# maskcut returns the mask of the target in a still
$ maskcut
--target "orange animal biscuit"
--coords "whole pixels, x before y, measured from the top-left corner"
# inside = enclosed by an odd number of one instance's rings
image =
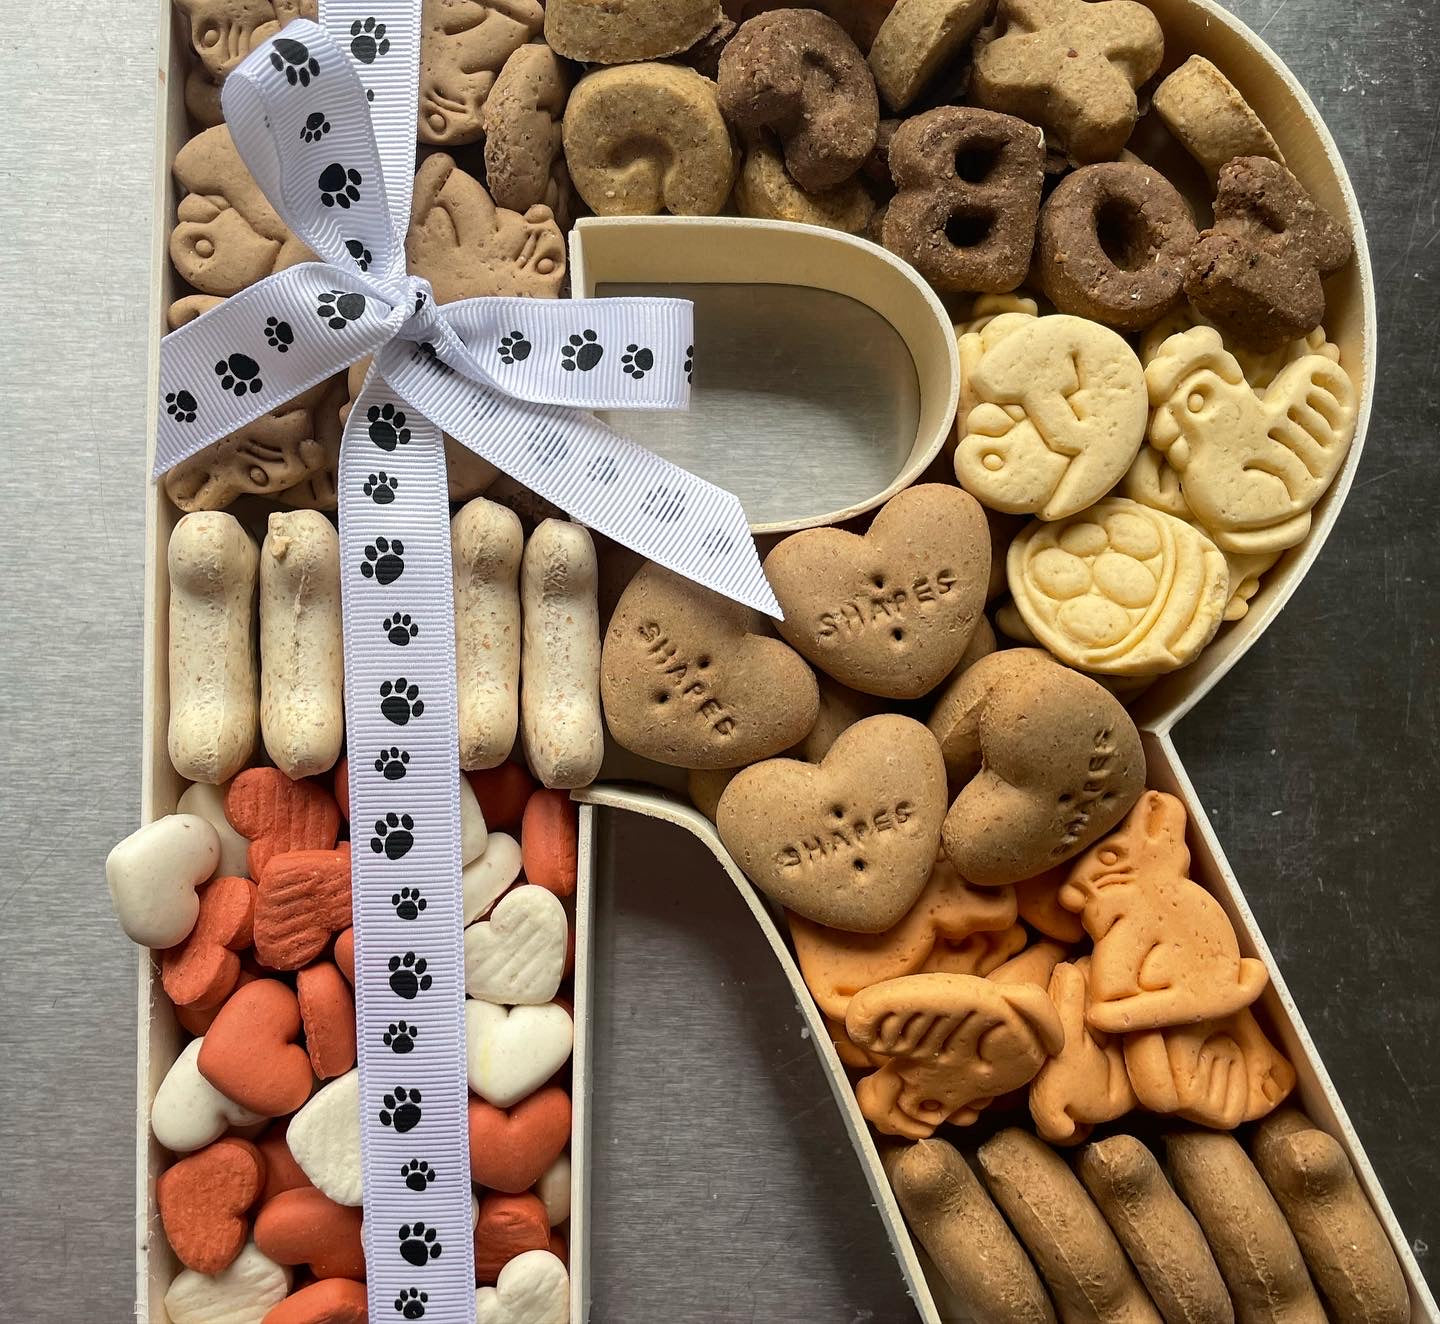
[[[988,978],[1001,983],[1029,983],[1041,988],[1047,988],[1053,973],[1059,963],[1064,961],[1067,955],[1067,947],[1052,940],[1044,939],[1028,946],[989,972]]]
[[[1019,917],[1028,925],[1048,937],[1064,943],[1079,943],[1086,937],[1085,930],[1078,916],[1067,910],[1059,903],[1058,892],[1068,872],[1068,866],[1060,865],[1036,876],[1014,884]]]
[[[365,1284],[344,1278],[329,1278],[310,1283],[287,1297],[268,1311],[261,1324],[368,1324],[368,1296]]]
[[[474,1232],[475,1271],[477,1284],[494,1284],[505,1264],[526,1251],[551,1249],[551,1234],[544,1204],[537,1196],[529,1193],[516,1195],[491,1193],[484,1196],[480,1203],[480,1216]]]
[[[352,923],[350,843],[345,842],[335,849],[292,851],[270,858],[260,876],[255,915],[254,936],[256,957],[262,964],[276,970],[295,970],[309,963],[323,951],[334,932],[348,928]]]
[[[309,780],[292,781],[274,767],[250,768],[234,778],[226,795],[225,814],[232,827],[250,841],[248,860],[251,877],[258,880],[267,861],[275,855],[291,851],[334,848],[338,834],[340,813],[334,797],[320,785]]]
[[[572,1109],[569,1094],[559,1086],[547,1086],[509,1109],[498,1108],[473,1095],[469,1099],[469,1144],[471,1177],[478,1184],[503,1193],[519,1194],[533,1187],[564,1150],[570,1139]]]
[[[196,1064],[202,1076],[225,1096],[253,1112],[272,1117],[295,1111],[308,1099],[313,1081],[310,1061],[306,1051],[294,1042],[301,1030],[300,1008],[294,992],[278,980],[259,979],[236,991],[224,1005],[203,1040]]]
[[[955,942],[941,936],[919,973],[963,974],[988,977],[1024,950],[1030,937],[1022,925],[1013,924],[1003,930],[978,932]]]
[[[514,761],[506,761],[495,767],[466,773],[489,830],[512,832],[520,827],[523,813],[532,793],[537,789],[537,783],[524,766]]]
[[[578,810],[566,791],[541,789],[535,792],[525,804],[521,825],[522,867],[527,881],[562,897],[572,896],[576,888],[578,867]]]
[[[266,1202],[255,1219],[254,1240],[261,1252],[276,1263],[287,1265],[308,1265],[318,1278],[365,1278],[361,1208],[337,1204],[311,1185],[286,1191]]]
[[[198,890],[199,910],[194,928],[182,944],[161,953],[162,982],[167,995],[176,1006],[189,1006],[201,1010],[218,1006],[232,991],[241,972],[238,952],[251,945],[256,889],[248,879],[221,876]]]
[[[296,989],[306,1041],[306,1047],[315,1075],[323,1081],[343,1074],[354,1066],[356,1059],[356,1033],[355,1004],[350,985],[336,965],[329,962],[318,962],[297,973]]]
[[[216,1275],[228,1267],[245,1245],[248,1229],[247,1214],[265,1183],[266,1162],[256,1146],[241,1139],[223,1138],[171,1165],[156,1181],[156,1202],[166,1236],[180,1263],[200,1273]]]

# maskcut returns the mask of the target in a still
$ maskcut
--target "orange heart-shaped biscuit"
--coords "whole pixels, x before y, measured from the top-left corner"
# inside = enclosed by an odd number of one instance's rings
[[[321,785],[309,780],[292,781],[276,768],[262,767],[245,770],[232,781],[225,800],[225,814],[232,827],[250,841],[248,860],[251,877],[259,880],[265,865],[273,856],[299,850],[327,850],[333,848],[338,837],[340,814],[335,798]]]
[[[540,790],[531,795],[523,811],[520,840],[523,870],[527,881],[562,897],[572,896],[576,888],[578,864],[578,809],[565,790]]]
[[[362,1234],[362,1208],[337,1204],[311,1185],[282,1192],[264,1204],[255,1218],[254,1239],[259,1250],[277,1264],[292,1265],[307,1264],[318,1278],[364,1279],[365,1267]]]
[[[309,1284],[288,1296],[265,1314],[263,1324],[368,1324],[368,1294],[365,1284],[345,1278],[326,1278]]]
[[[261,1197],[262,1205],[283,1191],[312,1185],[289,1149],[286,1133],[288,1121],[278,1121],[265,1130],[255,1142],[265,1160],[265,1182]]]
[[[305,1034],[306,1046],[315,1075],[323,1081],[343,1074],[354,1066],[357,1052],[355,1006],[350,984],[334,963],[321,961],[298,972],[296,990]]]
[[[241,972],[238,953],[252,942],[256,887],[246,878],[221,876],[198,890],[199,910],[194,929],[182,943],[165,951],[161,956],[162,981],[167,995],[177,1007],[185,1006],[203,1010],[218,1006],[232,991]]]
[[[494,1284],[502,1268],[518,1255],[530,1250],[549,1249],[551,1245],[550,1227],[543,1202],[531,1193],[517,1195],[490,1193],[481,1200],[479,1217],[474,1235],[475,1271],[477,1285]]]
[[[304,1048],[295,1043],[302,1027],[297,996],[279,980],[259,979],[234,992],[223,1006],[204,1038],[196,1063],[202,1076],[229,1099],[262,1116],[275,1117],[295,1111],[308,1099],[313,1081],[310,1060]]]
[[[350,842],[333,849],[291,851],[271,858],[260,873],[254,924],[255,955],[263,965],[276,970],[297,970],[321,954],[335,932],[351,927],[352,919]]]
[[[259,1148],[247,1141],[225,1137],[175,1163],[158,1177],[156,1188],[157,1204],[165,1234],[178,1259],[188,1268],[204,1274],[216,1275],[229,1266],[246,1243],[248,1227],[246,1215],[264,1187],[266,1166]]]
[[[176,1020],[187,1033],[196,1037],[202,1037],[207,1033],[223,1005],[223,1001],[213,1006],[206,1008],[179,1005],[175,1007]],[[264,975],[250,957],[242,958],[236,980],[227,997],[233,996],[234,992]]]
[[[496,1107],[472,1095],[469,1100],[469,1144],[471,1176],[475,1182],[503,1193],[518,1194],[531,1188],[564,1150],[570,1138],[572,1107],[568,1093],[559,1086],[545,1087],[508,1110]]]
[[[537,787],[536,781],[522,764],[512,761],[507,761],[495,767],[466,773],[489,830],[512,832],[520,826],[523,814],[530,797]]]

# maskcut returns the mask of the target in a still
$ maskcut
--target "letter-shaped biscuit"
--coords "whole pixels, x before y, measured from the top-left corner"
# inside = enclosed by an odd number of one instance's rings
[[[692,69],[666,64],[647,63],[598,70],[583,78],[571,93],[562,124],[565,158],[573,184],[586,203],[599,215],[655,215],[665,210],[678,215],[715,215],[729,198],[735,174],[735,150],[717,98],[716,85]]]
[[[621,65],[675,55],[695,45],[721,21],[722,15],[718,0],[548,0],[545,16],[545,39],[553,50],[568,58],[586,64]]]
[[[1003,984],[969,975],[921,974],[896,978],[859,991],[851,1001],[845,1020],[846,1035],[861,1049],[893,1059],[856,1086],[862,1113],[883,1133],[926,1139],[943,1123],[971,1124],[990,1100],[1030,1082],[1047,1056],[1059,1050],[1065,1038],[1058,1015],[1043,989],[1028,983]]]
[[[255,747],[258,730],[258,681],[254,621],[259,555],[253,540],[233,517],[218,511],[185,515],[176,525],[167,548],[170,585],[169,624],[169,757],[178,774],[187,780],[212,784],[224,782],[245,766]]]
[[[546,520],[536,528],[525,548],[520,579],[524,626],[521,660],[521,722],[527,762],[535,775],[546,787],[573,788],[590,784],[598,774],[605,747],[599,695],[600,643],[596,591],[598,571],[593,541],[587,529],[567,521]]]
[[[1326,1314],[1311,1282],[1295,1239],[1280,1210],[1248,1156],[1231,1135],[1207,1131],[1168,1134],[1165,1139],[1167,1166],[1172,1182],[1199,1223],[1230,1294],[1238,1324],[1325,1324]]]
[[[523,536],[519,518],[509,509],[478,497],[462,507],[451,522],[454,587],[460,760],[461,769],[475,770],[497,766],[509,758],[518,725],[521,651],[521,616],[518,577],[522,556]]]
[[[906,1221],[948,1284],[964,1302],[976,1324],[1053,1324],[1056,1315],[1027,1255],[961,1154],[946,1141],[930,1139],[897,1150],[886,1156],[886,1171]]]
[[[1168,1324],[1233,1324],[1234,1313],[1226,1287],[1199,1225],[1171,1187],[1152,1152],[1134,1136],[1118,1135],[1087,1145],[1079,1154],[1076,1171],[1130,1258]]]
[[[1095,1029],[1115,1034],[1196,1023],[1229,1015],[1254,1002],[1269,981],[1263,961],[1241,956],[1233,926],[1215,897],[1188,876],[1191,856],[1185,841],[1187,818],[1181,801],[1165,792],[1147,790],[1121,826],[1074,862],[1059,895],[1061,904],[1080,915],[1095,944],[1090,967],[1088,1023]]]
[[[338,759],[344,735],[339,539],[334,526],[318,511],[272,512],[260,556],[261,729],[266,749],[277,767],[292,781],[330,770]]]
[[[1163,32],[1152,12],[1133,0],[1002,0],[998,13],[1002,34],[979,48],[975,56],[970,95],[978,104],[1039,123],[1073,160],[1083,163],[1116,158],[1129,137],[1138,113],[1135,90],[1159,68],[1163,53]]]
[[[422,14],[419,91],[418,134],[421,143],[459,145],[478,141],[483,135],[482,121],[485,102],[508,58],[539,32],[546,16],[540,0],[424,0]]]
[[[1287,1108],[1272,1115],[1256,1131],[1251,1149],[1257,1168],[1280,1205],[1333,1318],[1340,1324],[1407,1324],[1411,1316],[1408,1287],[1390,1241],[1359,1184],[1342,1146],[1331,1136],[1314,1127],[1297,1109]]]
[[[1138,730],[1119,702],[1094,681],[1056,663],[1040,650],[1009,650],[991,654],[974,664],[941,694],[928,724],[939,740],[955,799],[945,820],[944,848],[961,875],[981,886],[997,886],[1030,878],[1077,854],[1121,819],[1144,788],[1145,763]]]
[[[980,1167],[990,1193],[1028,1250],[1049,1286],[1063,1324],[1161,1324],[1161,1318],[1101,1214],[1061,1157],[1040,1139],[1012,1127],[990,1138],[978,1151]]]

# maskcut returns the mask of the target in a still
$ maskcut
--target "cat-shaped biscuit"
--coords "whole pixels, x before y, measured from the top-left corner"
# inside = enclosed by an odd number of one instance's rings
[[[294,18],[318,19],[318,0],[175,0],[176,11],[189,21],[191,44],[198,62],[187,74],[185,89],[186,108],[193,120],[204,127],[222,123],[221,88],[228,73],[257,47]]]

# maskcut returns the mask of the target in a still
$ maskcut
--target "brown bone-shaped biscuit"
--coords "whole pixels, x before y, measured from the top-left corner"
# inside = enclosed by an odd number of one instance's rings
[[[1234,159],[1220,169],[1213,227],[1202,233],[1188,261],[1185,291],[1196,308],[1222,330],[1227,341],[1252,350],[1269,350],[1306,335],[1321,323],[1326,308],[1321,276],[1339,270],[1349,259],[1354,248],[1349,233],[1311,198],[1295,176],[1280,163],[1259,156]]]
[[[1200,1124],[1226,1130],[1267,1115],[1292,1091],[1297,1077],[1293,1067],[1268,1039],[1248,1007],[1228,1017],[1188,1026],[1140,1032],[1124,1036],[1124,1057],[1127,1071],[1141,1105],[1152,1112],[1175,1115]]]
[[[1233,926],[1215,897],[1187,876],[1191,858],[1185,839],[1187,816],[1178,798],[1152,789],[1143,794],[1122,825],[1075,861],[1060,892],[1060,903],[1078,913],[1095,943],[1090,973],[1089,1025],[1111,1034],[1185,1025],[1229,1015],[1254,1002],[1269,980],[1263,961],[1241,956]]]
[[[545,202],[552,186],[553,167],[561,154],[561,122],[570,84],[570,77],[561,59],[545,44],[533,43],[521,47],[509,57],[486,100],[482,115],[485,134],[484,158],[487,185],[496,204],[520,212]]]
[[[858,933],[880,933],[898,923],[923,890],[936,856],[945,796],[943,761],[933,737],[917,721],[887,713],[861,721],[841,734],[819,765],[775,758],[744,769],[726,787],[717,806],[716,826],[722,841],[752,882],[780,904],[816,922]]]
[[[297,16],[315,20],[318,16],[318,0],[174,0],[177,12],[189,21],[191,44],[199,63],[188,72],[185,85],[186,108],[195,123],[209,127],[222,123],[221,88],[226,75],[258,46]]]
[[[547,0],[544,26],[546,42],[559,54],[585,64],[617,65],[675,55],[695,45],[721,22],[722,14],[718,0]]]
[[[808,666],[786,643],[750,632],[753,617],[746,609],[655,564],[645,564],[622,593],[607,629],[601,660],[601,693],[608,727],[617,742],[634,753],[674,766],[707,769],[734,768],[766,758],[794,745],[815,724],[819,692]]]
[[[1030,1082],[1046,1058],[1063,1046],[1064,1034],[1058,1015],[1043,989],[1028,983],[1004,984],[969,975],[919,974],[894,979],[865,988],[852,999],[846,1017],[846,1034],[861,1049],[895,1059],[856,1086],[862,1112],[883,1133],[927,1139],[941,1123],[970,1124],[988,1101]]]
[[[1042,134],[1032,125],[1008,115],[967,107],[943,106],[908,119],[895,130],[889,150],[889,171],[899,191],[886,211],[882,227],[883,245],[912,265],[938,290],[1006,292],[1020,286],[1029,268],[1044,175]]]
[[[1138,110],[1135,90],[1160,67],[1164,37],[1158,21],[1145,6],[1132,0],[1001,0],[997,18],[1002,34],[976,51],[970,94],[978,104],[1038,123],[1076,162],[1102,161],[1118,156],[1134,126]]]
[[[484,104],[500,72],[512,53],[539,33],[545,18],[544,7],[538,0],[423,0],[421,35],[418,131],[420,142],[455,146],[478,141],[484,133],[482,119]]]
[[[945,820],[944,847],[962,876],[981,886],[997,886],[1030,878],[1075,855],[1120,820],[1144,787],[1145,760],[1136,726],[1119,702],[1095,682],[1057,663],[1041,650],[1012,649],[990,654],[974,664],[941,694],[928,723],[940,742],[955,799]]]
[[[230,296],[276,271],[313,258],[306,246],[287,229],[247,170],[236,149],[228,126],[220,124],[195,136],[179,150],[171,167],[178,185],[186,191],[176,208],[177,223],[168,242],[171,260],[182,278],[205,294]]]
[[[803,530],[782,540],[765,559],[764,571],[786,615],[777,627],[781,635],[814,665],[854,690],[887,697],[916,698],[930,691],[953,671],[965,652],[982,611],[990,564],[989,532],[982,508],[972,496],[951,485],[925,484],[902,491],[883,506],[863,536],[832,528]]]
[[[771,128],[782,143],[786,168],[803,189],[818,190],[840,183],[857,173],[874,147],[880,111],[873,76],[854,42],[835,21],[814,10],[774,10],[746,21],[725,48],[720,58],[718,83],[721,108],[729,122],[745,129]]]

